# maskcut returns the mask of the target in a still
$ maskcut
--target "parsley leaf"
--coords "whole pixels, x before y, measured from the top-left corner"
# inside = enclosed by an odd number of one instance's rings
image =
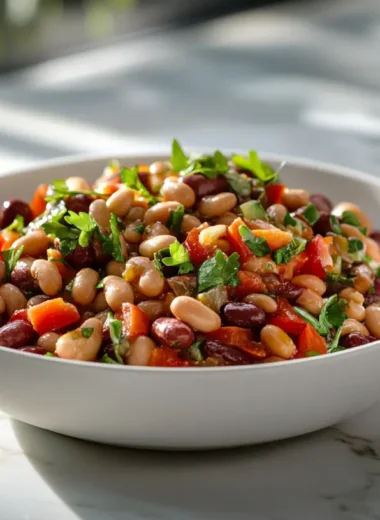
[[[169,217],[167,223],[167,227],[172,231],[175,233],[180,233],[181,229],[181,227],[184,215],[184,207],[185,206],[181,205],[179,207],[169,213]]]
[[[123,168],[120,173],[121,180],[129,188],[137,191],[143,196],[147,199],[149,205],[153,205],[153,204],[157,203],[157,199],[150,193],[141,180],[139,176],[138,170],[138,166],[131,169],[127,168]]]
[[[362,241],[358,239],[353,238],[349,238],[348,241],[348,252],[350,253],[354,253],[362,251],[364,249],[364,245]]]
[[[228,285],[233,287],[239,285],[240,281],[237,275],[240,266],[238,253],[233,253],[230,257],[226,258],[222,252],[218,250],[213,258],[210,259],[203,262],[199,268],[198,275],[198,289],[200,293],[204,292],[219,285]]]
[[[91,337],[94,331],[94,329],[92,328],[87,328],[85,327],[80,329],[82,336],[87,339]]]
[[[308,241],[300,237],[294,237],[292,241],[286,246],[284,246],[274,251],[273,256],[274,261],[278,265],[283,263],[286,264],[290,262],[294,256],[298,255],[305,249]]]
[[[228,169],[228,163],[227,159],[220,151],[216,151],[213,155],[202,155],[196,157],[190,161],[188,161],[188,165],[186,169],[181,171],[183,176],[199,173],[211,179],[216,178],[218,174],[223,174],[227,173]]]
[[[69,216],[65,216],[65,221],[69,224],[73,226],[81,231],[79,235],[78,242],[79,246],[83,247],[87,247],[91,240],[93,232],[98,228],[96,221],[87,213],[81,212],[78,214],[72,211],[69,211]]]
[[[353,286],[353,278],[351,279],[344,275],[326,272],[327,278],[328,281],[337,283],[342,284],[348,286]]]
[[[115,319],[112,313],[109,313],[108,316],[109,328],[111,340],[113,344],[116,359],[119,364],[124,364],[123,357],[122,357],[126,352],[126,347],[129,347],[123,334],[123,324],[121,320]]]
[[[306,357],[313,357],[321,355],[321,353],[316,351],[307,351],[306,353]]]
[[[165,266],[179,266],[179,274],[186,274],[194,270],[194,267],[190,260],[189,254],[186,248],[181,244],[177,240],[168,247],[170,256],[165,257],[158,261],[159,264],[160,260]],[[161,267],[160,270],[162,272]],[[157,266],[157,260],[156,263]]]
[[[290,225],[289,226],[295,227],[297,224],[297,220],[291,216],[289,212],[287,212],[284,219],[284,225],[286,226]]]
[[[120,236],[118,224],[118,220],[115,214],[111,214],[110,222],[110,226],[112,235],[112,255],[115,260],[120,263],[124,262],[124,258],[121,244],[120,240]]]
[[[181,146],[175,138],[172,142],[172,153],[170,162],[174,171],[178,173],[184,170],[188,167],[188,159]]]
[[[111,364],[119,364],[118,362],[114,360],[106,354],[104,354],[100,360],[100,363]]]
[[[247,226],[241,225],[238,229],[240,235],[245,243],[257,257],[261,257],[265,256],[271,252],[271,251],[264,237],[256,237]]]
[[[12,248],[8,250],[1,253],[6,270],[6,280],[9,281],[10,279],[11,274],[22,254],[24,249],[24,246],[22,246],[17,249]]]
[[[74,284],[75,278],[74,278],[66,285],[65,290],[66,291],[70,293],[72,292],[72,289]]]
[[[144,233],[145,228],[143,224],[139,224],[134,228],[137,233],[142,234]]]
[[[49,352],[48,351],[47,353],[43,355],[46,357],[55,357],[53,353]]]
[[[232,155],[232,161],[234,165],[241,169],[248,171],[252,173],[261,181],[265,183],[273,181],[273,180],[277,175],[271,168],[269,165],[261,161],[256,151],[250,150],[247,158],[237,155]]]
[[[204,341],[202,340],[197,340],[189,347],[188,352],[190,356],[193,361],[200,362],[204,360],[204,357],[201,350],[201,347]]]
[[[338,219],[335,215],[330,215],[330,219],[329,217],[330,222],[330,226],[333,232],[339,235],[343,235],[343,234],[340,223]]]
[[[59,201],[67,196],[83,195],[90,195],[104,198],[105,196],[104,194],[93,191],[77,191],[69,190],[66,183],[66,180],[55,180],[51,186],[51,191],[52,189],[53,194],[45,197],[45,202]]]
[[[337,295],[333,295],[327,300],[322,309],[318,319],[317,319],[309,313],[303,309],[298,307],[294,307],[294,310],[307,322],[314,327],[314,328],[320,335],[324,336],[328,335],[332,327],[340,327],[346,319],[345,308],[347,303],[342,299],[338,299]]]
[[[225,177],[232,191],[241,196],[246,197],[250,196],[252,189],[252,184],[250,180],[245,178],[237,172],[230,171],[226,173]]]
[[[306,220],[310,226],[312,226],[318,221],[320,216],[318,211],[315,205],[313,204],[309,204],[305,209],[303,212],[303,215]]]
[[[16,215],[15,219],[13,221],[9,226],[4,229],[7,231],[13,231],[23,234],[23,230],[25,226],[24,221],[24,217],[20,215]]]
[[[329,344],[327,349],[328,353],[332,353],[340,351],[345,350],[345,347],[339,346],[339,342],[342,331],[342,325],[336,332],[335,336],[331,343]]]
[[[341,218],[343,223],[345,223],[359,228],[361,227],[361,223],[357,216],[351,211],[344,211]]]
[[[70,228],[66,226],[55,221],[51,221],[45,223],[41,226],[47,235],[52,235],[61,240],[77,240],[80,234],[78,230]]]
[[[308,312],[302,308],[295,306],[292,308],[308,323],[313,326],[313,327],[320,335],[324,335],[325,331],[324,330],[321,326],[318,320],[312,315]]]

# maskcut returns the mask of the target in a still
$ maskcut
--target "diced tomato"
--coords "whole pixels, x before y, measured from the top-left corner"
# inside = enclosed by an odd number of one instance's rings
[[[265,285],[262,279],[258,274],[247,271],[240,270],[238,273],[238,277],[241,283],[233,289],[233,293],[236,298],[241,299],[247,295],[253,293],[263,293],[265,290]]]
[[[188,233],[187,237],[183,245],[185,246],[189,253],[190,259],[192,263],[198,266],[206,260],[210,255],[211,257],[217,248],[214,246],[206,246],[202,245],[199,241],[199,237],[201,230],[208,226],[204,226],[203,228],[196,228],[192,230]]]
[[[298,353],[296,357],[307,357],[309,352],[313,353],[315,352],[319,354],[327,354],[327,347],[325,339],[317,333],[317,331],[310,324],[306,324],[305,328],[301,333],[298,339]]]
[[[275,325],[279,327],[288,334],[298,335],[305,329],[306,323],[293,309],[290,303],[284,298],[279,297],[277,300],[278,308],[276,312],[269,320],[269,324]]]
[[[279,229],[256,229],[252,231],[253,235],[257,237],[264,237],[268,245],[271,250],[275,250],[280,248],[289,244],[293,238],[293,235],[289,232],[283,231]]]
[[[242,263],[246,262],[249,258],[253,256],[253,253],[250,248],[246,245],[241,236],[239,232],[239,227],[247,224],[240,218],[236,218],[228,228],[228,240],[232,247],[232,249],[240,255],[240,262]]]
[[[45,200],[49,186],[47,184],[43,184],[38,186],[35,192],[32,200],[30,204],[31,209],[33,214],[33,218],[36,218],[44,212],[46,208],[47,203]]]
[[[131,303],[123,303],[121,311],[121,317],[119,318],[119,313],[116,314],[116,318],[117,317],[123,321],[123,331],[126,336],[131,339],[137,338],[139,336],[147,336],[149,333],[149,329],[150,323],[149,318],[145,312],[137,306]]]
[[[295,275],[299,274],[303,266],[306,262],[308,258],[304,250],[303,252],[295,256],[291,260],[288,264],[282,264],[278,266],[278,273],[286,280],[291,280]]]
[[[308,259],[300,271],[305,274],[312,274],[322,279],[326,279],[326,271],[330,271],[333,266],[333,261],[329,251],[329,245],[322,236],[316,235],[307,246],[305,250]]]
[[[273,184],[266,187],[266,194],[268,201],[269,205],[276,204],[281,204],[282,202],[283,195],[286,188],[286,186],[285,185],[277,184]]]
[[[79,321],[80,317],[77,308],[73,305],[64,301],[62,298],[56,298],[44,302],[28,309],[28,318],[36,332],[41,335],[47,332],[60,329]]]
[[[227,327],[222,327],[217,330],[207,334],[207,339],[220,341],[222,343],[226,345],[233,346],[238,346],[245,343],[253,341],[253,335],[251,330],[240,327],[234,326],[225,326]]]
[[[4,230],[0,232],[0,237],[1,251],[6,251],[12,248],[13,243],[21,236],[20,234],[14,231],[10,231]]]
[[[172,349],[164,347],[158,347],[153,349],[149,362],[149,366],[160,367],[185,367],[189,365],[188,361],[181,359],[176,351]]]
[[[21,309],[14,312],[9,320],[9,322],[12,322],[18,320],[29,322],[27,311],[27,309]]]

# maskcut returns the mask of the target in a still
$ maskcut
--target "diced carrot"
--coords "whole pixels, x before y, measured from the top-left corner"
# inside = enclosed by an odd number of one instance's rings
[[[41,335],[47,332],[60,329],[77,322],[80,318],[77,308],[73,305],[64,301],[62,298],[55,298],[32,307],[28,309],[28,318],[36,332]]]
[[[149,361],[149,366],[160,367],[184,367],[189,366],[188,361],[181,359],[176,351],[170,348],[164,347],[158,347],[154,348]]]
[[[45,200],[49,186],[47,184],[43,184],[38,186],[35,192],[32,200],[30,204],[31,209],[33,214],[33,218],[36,218],[44,212],[47,204]]]
[[[67,276],[69,269],[64,263],[62,263],[63,256],[61,252],[55,249],[51,248],[47,250],[47,258],[55,264],[61,276],[65,278]]]
[[[246,245],[241,236],[239,232],[239,226],[246,226],[245,222],[240,218],[235,219],[228,228],[228,240],[231,245],[232,249],[240,255],[240,262],[242,263],[246,262],[249,258],[253,256],[253,253],[250,248]]]
[[[14,231],[10,231],[4,230],[0,233],[1,237],[1,241],[0,239],[1,245],[1,251],[6,251],[12,248],[13,243],[21,236],[20,234]]]
[[[253,293],[262,293],[266,290],[265,285],[262,279],[258,274],[247,271],[240,270],[238,273],[238,277],[241,283],[233,289],[234,294],[237,298],[241,299],[247,295]]]
[[[136,338],[139,336],[147,336],[149,333],[149,327],[150,323],[149,318],[145,312],[137,306],[131,303],[123,303],[121,311],[121,318],[123,322],[123,331],[126,336],[131,339]],[[117,313],[117,318],[120,313]]]
[[[279,229],[255,229],[251,230],[255,237],[263,237],[266,241],[271,250],[275,250],[280,248],[289,244],[293,238],[292,234],[289,232],[283,231]]]

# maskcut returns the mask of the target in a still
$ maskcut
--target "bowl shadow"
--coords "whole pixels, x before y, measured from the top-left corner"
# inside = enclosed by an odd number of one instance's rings
[[[358,476],[353,471],[355,455],[340,430],[331,429],[290,440],[251,447],[207,452],[155,452],[111,447],[69,438],[12,420],[12,427],[22,449],[34,468],[59,498],[70,507],[81,520],[172,520],[216,520],[281,519],[290,517],[318,519],[336,506],[335,501],[358,483]]]

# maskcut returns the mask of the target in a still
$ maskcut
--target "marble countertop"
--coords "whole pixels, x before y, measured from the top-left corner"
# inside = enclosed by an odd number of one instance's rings
[[[380,404],[344,424],[296,439],[241,449],[198,453],[152,452],[116,448],[88,443],[55,434],[0,416],[0,519],[6,520],[258,520],[378,520],[380,516]]]

